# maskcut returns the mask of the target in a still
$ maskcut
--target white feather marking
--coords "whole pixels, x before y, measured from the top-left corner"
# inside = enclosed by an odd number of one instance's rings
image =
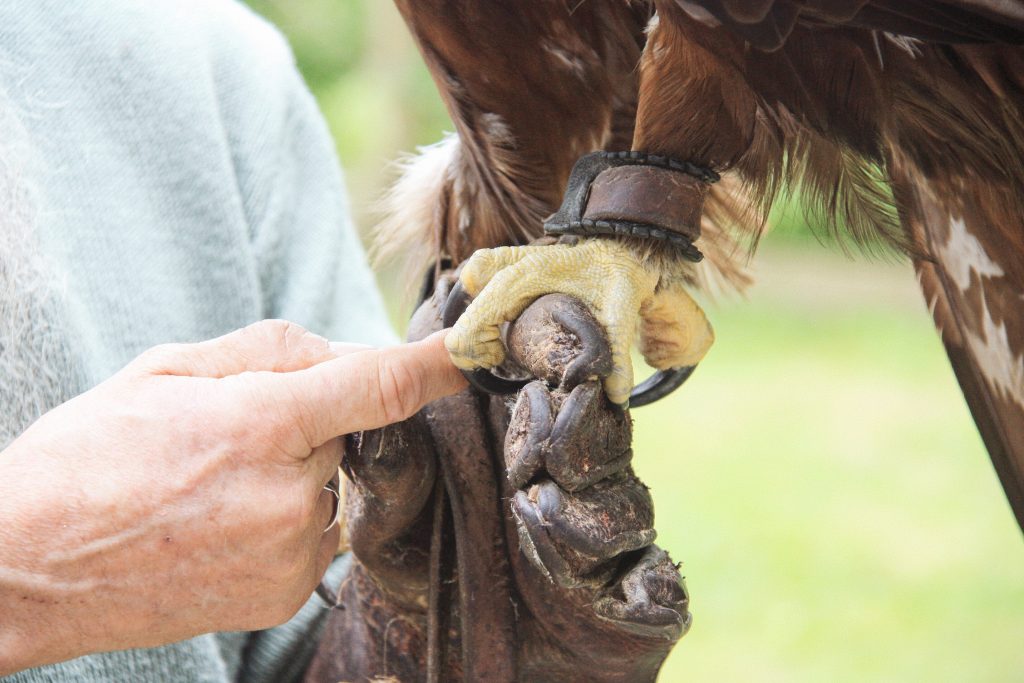
[[[993,390],[1024,408],[1024,356],[1015,355],[1009,341],[1005,323],[995,324],[983,297],[983,314],[982,318],[984,339],[970,330],[966,330],[967,341],[980,370]]]
[[[645,33],[649,35],[657,28],[660,23],[660,16],[656,13],[651,16],[645,29]]]
[[[1001,277],[1005,274],[1002,268],[990,258],[982,244],[968,230],[965,221],[961,218],[950,216],[950,233],[945,245],[938,248],[938,256],[961,292],[965,292],[971,285],[971,273],[991,278]]]
[[[586,74],[586,63],[585,59],[549,40],[545,40],[542,44],[544,50],[553,57],[568,71],[576,77],[582,79]],[[597,60],[596,52],[591,50],[590,59]]]
[[[938,256],[949,276],[963,294],[972,286],[972,274],[976,275],[981,289],[981,329],[964,329],[964,337],[978,367],[990,387],[999,395],[1024,407],[1024,357],[1015,353],[1010,343],[1005,323],[996,323],[991,315],[986,294],[986,281],[1005,276],[1003,268],[991,258],[982,244],[970,231],[963,218],[950,215],[950,233],[946,243],[938,248]]]
[[[882,32],[887,41],[906,53],[914,60],[922,54],[920,46],[923,42],[918,39],[908,36],[887,32]]]

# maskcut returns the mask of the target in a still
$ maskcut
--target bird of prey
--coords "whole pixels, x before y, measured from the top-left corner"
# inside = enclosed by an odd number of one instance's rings
[[[459,266],[462,289],[474,299],[447,338],[456,365],[476,373],[498,367],[506,357],[499,329],[543,293],[563,292],[583,300],[607,330],[615,367],[604,386],[610,400],[621,405],[652,399],[650,390],[634,391],[629,351],[635,342],[647,362],[677,384],[702,357],[714,340],[710,325],[687,291],[714,282],[743,283],[741,243],[755,244],[779,189],[794,187],[843,234],[862,245],[883,244],[909,255],[961,387],[1019,522],[1024,526],[1024,52],[1024,2],[1002,0],[396,0],[450,112],[456,132],[411,162],[392,193],[393,216],[378,236],[388,249],[409,242],[423,245],[421,267],[444,258]]]

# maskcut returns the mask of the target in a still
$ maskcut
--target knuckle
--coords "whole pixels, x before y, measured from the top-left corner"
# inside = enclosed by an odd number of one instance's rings
[[[188,345],[180,343],[166,343],[151,347],[140,354],[132,365],[139,369],[152,372],[161,370],[171,366],[182,357]]]
[[[246,329],[251,331],[269,336],[283,337],[291,327],[299,327],[293,323],[282,319],[265,319],[249,325]]]
[[[410,371],[409,367],[382,355],[378,361],[377,378],[382,415],[389,424],[402,421],[414,414],[419,407],[422,395],[422,382],[418,374]]]
[[[263,341],[280,351],[286,352],[307,347],[328,347],[328,341],[324,338],[309,331],[300,325],[290,321],[281,319],[266,319],[250,325],[246,330]]]

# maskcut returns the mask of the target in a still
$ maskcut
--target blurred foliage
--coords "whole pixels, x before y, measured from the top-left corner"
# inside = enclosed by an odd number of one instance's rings
[[[367,2],[347,2],[335,0],[304,0],[300,3],[269,0],[251,0],[248,5],[283,30],[288,37],[298,65],[311,89],[318,91],[328,86],[342,75],[354,71],[365,56],[368,36],[364,29],[367,24],[369,7]]]
[[[658,518],[659,543],[685,564],[695,617],[694,629],[673,652],[660,681],[1024,681],[1024,545],[906,265],[855,263],[819,248],[796,199],[781,200],[773,215],[774,228],[755,264],[762,271],[748,300],[719,302],[708,307],[719,340],[693,379],[670,399],[636,412],[636,470],[652,487]],[[362,230],[372,223],[372,203],[390,178],[389,164],[402,154],[438,140],[451,123],[400,18],[389,0],[254,0],[248,4],[277,24],[291,40],[298,64],[318,98],[336,140]]]
[[[684,563],[695,621],[691,633],[675,648],[659,680],[666,682],[699,681],[813,682],[916,681],[1008,682],[1024,680],[1024,543],[917,292],[913,274],[906,266],[859,262],[797,245],[773,246],[759,260],[760,280],[747,301],[721,303],[710,311],[718,340],[685,388],[660,403],[634,412],[636,473],[653,488],[659,542]]]

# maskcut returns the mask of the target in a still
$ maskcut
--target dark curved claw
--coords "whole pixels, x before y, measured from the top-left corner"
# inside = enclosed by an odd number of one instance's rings
[[[563,402],[550,429],[544,466],[551,477],[561,488],[571,492],[580,491],[628,467],[632,457],[631,445],[632,429],[629,416],[623,411],[611,409],[599,382],[587,382],[576,387]]]
[[[692,374],[697,366],[687,366],[665,370],[660,370],[637,386],[631,391],[628,407],[638,407],[650,404],[670,394],[682,385]]]
[[[442,311],[442,324],[443,328],[451,328],[469,305],[471,298],[465,290],[460,281],[456,280],[455,284],[451,289]]]
[[[482,392],[492,394],[514,394],[524,387],[531,380],[521,379],[509,379],[500,377],[485,369],[480,368],[472,371],[461,370],[471,386]],[[445,303],[442,313],[442,321],[444,329],[452,327],[471,302],[460,281],[456,281]]]
[[[653,543],[656,533],[653,528],[653,509],[649,491],[629,471],[618,473],[580,492],[566,492],[551,480],[542,480],[525,491],[517,491],[512,498],[512,510],[523,550],[532,564],[550,579],[565,587],[581,585],[612,569],[608,561],[623,554],[645,549]]]
[[[507,475],[511,486],[517,489],[522,488],[545,467],[545,453],[549,446],[548,441],[554,421],[550,392],[542,381],[535,381],[527,385],[520,393],[511,419],[515,426],[509,429],[505,439],[504,456]]]
[[[605,595],[594,602],[594,610],[601,618],[616,622],[623,628],[639,635],[659,635],[670,641],[675,641],[687,632],[692,622],[692,616],[688,609],[689,598],[684,581],[666,552],[655,545],[645,550],[639,561]]]
[[[663,398],[677,389],[691,376],[696,365],[666,370],[660,370],[632,390],[629,401],[623,408],[647,405]],[[503,395],[516,393],[530,382],[525,379],[506,379],[482,368],[471,371],[462,371],[468,382],[476,389],[486,393]],[[457,280],[444,305],[442,316],[443,328],[451,328],[468,306],[471,299]],[[566,371],[563,381],[570,386],[580,383],[600,364],[599,355],[584,353],[577,358]],[[563,313],[555,317],[558,322],[574,333],[589,340],[588,330],[591,326],[582,324],[569,315]],[[596,345],[584,344],[585,349]]]
[[[417,309],[433,295],[437,282],[437,277],[440,272],[452,269],[452,261],[448,258],[442,258],[430,266],[424,274],[420,290],[416,301],[415,308]]]
[[[500,377],[483,368],[470,371],[462,371],[467,380],[473,387],[482,392],[491,394],[506,395],[516,393],[526,385],[531,380],[523,379],[514,380]]]
[[[565,369],[561,382],[562,388],[569,390],[585,382],[591,377],[604,377],[612,372],[612,361],[603,329],[581,304],[577,307],[555,309],[552,313],[553,320],[578,338],[581,348],[580,352]]]

